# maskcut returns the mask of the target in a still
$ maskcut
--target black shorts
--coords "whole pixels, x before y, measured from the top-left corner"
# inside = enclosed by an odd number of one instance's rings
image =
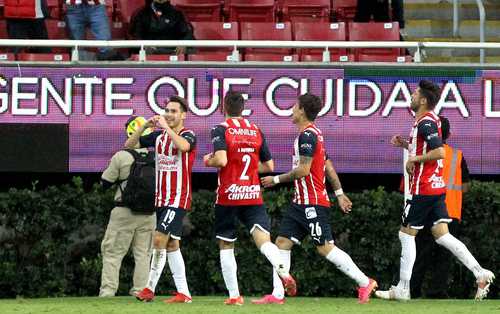
[[[157,223],[156,231],[169,235],[172,239],[180,240],[182,235],[183,224],[183,219],[186,213],[186,209],[171,207],[161,207],[156,209],[156,213]]]
[[[333,243],[333,238],[329,220],[329,214],[330,208],[316,205],[300,205],[292,203],[283,218],[281,222],[279,233],[280,236],[287,238],[298,244],[308,235],[310,235],[317,246],[323,245],[326,243]]]
[[[407,201],[402,218],[402,225],[405,227],[409,227],[415,229],[422,229],[427,225],[434,225],[442,222],[449,223],[451,220],[448,215],[445,203],[445,194],[440,195],[413,195],[411,199]]]
[[[246,226],[251,234],[256,227],[269,234],[270,226],[270,220],[264,205],[233,206],[226,206],[215,204],[215,230],[216,238],[229,242],[233,242],[237,240],[236,233],[236,218]]]

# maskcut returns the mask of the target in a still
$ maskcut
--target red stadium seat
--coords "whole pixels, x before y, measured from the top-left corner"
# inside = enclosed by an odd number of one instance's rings
[[[409,63],[413,62],[413,60],[411,56],[404,56],[384,55],[362,54],[360,54],[356,56],[356,61],[361,62],[392,62],[405,63]]]
[[[0,62],[5,61],[15,61],[15,54],[13,53],[2,53],[4,52],[0,53]]]
[[[335,54],[331,54],[330,57],[330,62],[354,62],[355,58],[353,54],[341,55]],[[300,56],[300,61],[307,62],[322,62],[322,55],[314,54],[305,54]]]
[[[7,31],[6,21],[4,20],[0,20],[0,39],[8,39],[9,37]]]
[[[231,54],[232,53],[228,51],[226,52],[202,52],[188,55],[188,60],[191,61],[221,61],[219,62],[226,61],[230,61]]]
[[[346,41],[346,30],[345,23],[311,23],[299,22],[293,24],[294,40],[299,41]],[[320,60],[321,60],[323,49],[317,49],[303,48],[298,51],[300,55],[318,55]],[[346,54],[346,49],[331,48],[329,50],[331,54],[344,55]]]
[[[188,21],[213,21],[215,22],[223,20],[221,17],[222,5],[220,0],[171,0],[171,4],[177,8],[184,13]]]
[[[45,53],[21,53],[17,55],[17,60],[20,61],[47,61],[54,62],[70,61],[70,59],[69,54],[65,54]]]
[[[334,16],[336,21],[353,21],[356,14],[357,6],[357,0],[332,0],[332,3],[331,10]]]
[[[125,22],[123,23],[129,24],[132,17],[138,10],[145,6],[145,1],[143,0],[117,0],[116,13],[116,14],[120,21]]]
[[[184,54],[178,55],[169,55],[157,54],[153,54],[151,55],[146,55],[146,61],[163,61],[170,62],[185,61],[185,57]],[[137,54],[132,54],[129,60],[134,61],[139,61],[139,55]]]
[[[124,23],[120,22],[112,22],[110,26],[111,32],[112,40],[123,40],[127,38],[127,29]]]
[[[330,0],[282,0],[282,5],[281,9],[283,21],[300,22],[310,22],[323,21],[328,22],[330,19]]]
[[[290,22],[280,23],[251,22],[250,22],[240,23],[241,39],[244,40],[273,40],[292,41],[292,31]],[[273,53],[280,55],[292,55],[292,48],[247,48],[245,52],[249,54],[262,53],[266,54]]]
[[[368,23],[353,23],[349,24],[349,41],[400,41],[399,26],[397,22],[388,23],[376,22],[372,22]],[[387,55],[392,56],[395,58],[400,55],[400,48],[359,48],[354,50],[357,59],[359,54],[370,55]]]
[[[275,53],[247,53],[244,57],[245,62],[246,61],[264,61],[285,62],[297,62],[299,61],[299,57],[297,54],[293,54],[287,55]]]
[[[216,22],[192,22],[194,30],[194,37],[198,40],[239,40],[239,35],[238,24],[235,22],[228,23]],[[220,48],[197,48],[198,52],[221,51],[226,52],[232,50],[231,46],[226,48],[222,47]]]
[[[45,21],[48,33],[48,38],[51,39],[68,39],[69,37],[67,32],[66,23],[65,21],[58,20],[46,19]]]
[[[62,9],[61,2],[60,4],[59,0],[47,0],[47,6],[49,13],[49,17],[53,19],[59,19],[63,16],[61,16],[62,12],[61,7]]]
[[[230,0],[228,4],[229,21],[246,22],[272,22],[276,21],[275,16],[277,7],[274,0]]]

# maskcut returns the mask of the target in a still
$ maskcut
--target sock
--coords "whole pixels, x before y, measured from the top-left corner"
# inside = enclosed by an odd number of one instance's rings
[[[191,296],[188,287],[185,270],[185,265],[181,251],[179,249],[172,252],[167,252],[168,262],[177,291],[191,298]]]
[[[164,267],[166,263],[166,249],[153,249],[153,251],[151,263],[149,276],[147,288],[154,292],[157,284],[162,273]]]
[[[284,298],[285,294],[284,288],[281,280],[276,270],[273,267],[273,290],[272,295],[277,298],[281,299]],[[291,263],[291,251],[289,250],[282,250],[280,249],[279,251],[283,265],[284,271],[289,272]]]
[[[261,245],[260,250],[263,255],[267,258],[272,265],[274,269],[278,270],[280,276],[287,275],[288,275],[288,271],[285,272],[283,262],[281,256],[280,251],[276,245],[271,242],[265,242],[265,243]]]
[[[449,233],[448,233],[435,240],[437,243],[447,249],[460,260],[460,262],[464,264],[469,270],[473,272],[477,280],[481,274],[482,268],[464,244],[459,240]]]
[[[226,287],[228,289],[230,298],[234,298],[240,296],[238,287],[237,274],[237,265],[234,254],[234,249],[225,249],[220,251],[220,260],[222,272]]]
[[[369,278],[360,270],[347,253],[343,251],[339,248],[335,246],[326,257],[326,259],[333,263],[336,267],[349,277],[357,282],[358,286],[362,287],[366,287],[369,283]]]
[[[416,256],[416,249],[415,236],[409,235],[403,232],[399,231],[399,237],[401,244],[402,248],[400,260],[400,280],[397,286],[399,288],[407,290],[410,288],[410,278],[411,280],[413,266],[415,262]]]

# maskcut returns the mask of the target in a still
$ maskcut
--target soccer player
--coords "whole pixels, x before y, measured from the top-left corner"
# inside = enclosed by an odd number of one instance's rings
[[[226,118],[225,122],[214,127],[211,132],[212,142],[214,146],[214,152],[204,156],[204,164],[209,167],[215,167],[219,169],[218,177],[219,183],[215,208],[215,232],[219,243],[221,268],[224,280],[229,293],[229,297],[224,303],[228,305],[241,305],[245,302],[239,291],[237,279],[237,266],[234,254],[234,243],[237,239],[235,232],[236,218],[246,225],[257,246],[270,262],[281,278],[288,294],[292,296],[296,294],[296,282],[284,267],[278,248],[270,240],[270,221],[263,203],[262,193],[259,180],[259,173],[272,172],[274,168],[274,164],[263,134],[257,126],[242,117],[244,106],[244,99],[241,93],[231,91],[226,94],[223,107]]]
[[[156,154],[156,193],[155,202],[157,217],[157,224],[153,242],[153,251],[147,287],[135,296],[141,301],[153,301],[155,289],[167,260],[178,292],[165,302],[170,303],[188,303],[192,301],[186,278],[184,261],[179,246],[179,242],[182,235],[182,222],[186,212],[190,210],[192,193],[191,173],[195,155],[196,137],[193,131],[184,127],[184,122],[188,108],[186,100],[177,96],[172,96],[166,103],[164,115],[152,117],[126,141],[125,146],[129,148],[144,147],[154,147]],[[141,136],[144,129],[149,127],[158,127],[162,129],[145,136]]]
[[[285,261],[285,270],[289,270],[291,261],[291,250],[294,243],[299,244],[307,235],[311,236],[317,248],[319,254],[325,257],[344,273],[357,282],[359,303],[367,303],[371,294],[377,286],[376,281],[368,277],[358,268],[349,255],[334,245],[329,222],[330,201],[325,186],[325,169],[329,180],[334,188],[342,210],[347,214],[351,209],[352,203],[343,192],[337,175],[330,160],[327,159],[322,131],[313,123],[322,107],[322,103],[319,97],[311,94],[306,94],[299,97],[293,108],[292,120],[299,130],[299,134],[294,143],[293,162],[291,172],[275,176],[267,176],[261,179],[263,187],[267,188],[283,182],[294,182],[295,188],[295,195],[292,203],[283,218],[276,242]],[[255,304],[284,303],[283,287],[274,274],[273,284],[274,288],[273,293],[255,301]]]
[[[410,177],[410,187],[411,197],[405,205],[399,236],[402,248],[400,262],[400,276],[399,283],[386,291],[377,291],[376,296],[383,299],[410,300],[410,281],[416,256],[415,235],[428,224],[432,224],[431,232],[436,242],[450,251],[475,275],[478,286],[476,299],[480,300],[486,297],[490,285],[494,278],[494,274],[490,271],[482,268],[463,243],[449,233],[447,223],[451,221],[448,215],[445,205],[446,186],[443,177],[443,159],[445,155],[442,139],[441,122],[439,118],[433,111],[440,97],[440,88],[430,81],[422,80],[412,95],[411,102],[411,108],[415,113],[415,121],[411,130],[409,142],[398,135],[392,137],[391,142],[394,146],[408,149],[409,157],[405,167]]]

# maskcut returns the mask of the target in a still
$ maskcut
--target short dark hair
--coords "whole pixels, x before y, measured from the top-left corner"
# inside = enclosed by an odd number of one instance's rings
[[[180,107],[183,112],[187,112],[188,110],[188,106],[187,101],[183,98],[179,96],[174,95],[174,96],[169,97],[165,104],[165,105],[169,103],[170,102],[175,102],[180,104]]]
[[[441,121],[441,125],[442,137],[443,141],[446,141],[448,138],[450,134],[450,125],[449,121],[446,117],[442,116],[439,116],[439,117]]]
[[[314,121],[321,110],[323,106],[321,100],[318,96],[308,93],[307,93],[298,97],[298,102],[299,108],[303,109],[305,113],[308,120],[310,121]]]
[[[427,101],[427,105],[429,110],[433,110],[437,104],[438,101],[440,96],[441,90],[439,86],[432,82],[427,80],[421,80],[419,83],[420,93]]]
[[[241,116],[242,113],[244,109],[244,103],[245,101],[243,96],[241,92],[228,91],[225,96],[224,99],[224,109],[226,114],[232,117],[236,117]]]

